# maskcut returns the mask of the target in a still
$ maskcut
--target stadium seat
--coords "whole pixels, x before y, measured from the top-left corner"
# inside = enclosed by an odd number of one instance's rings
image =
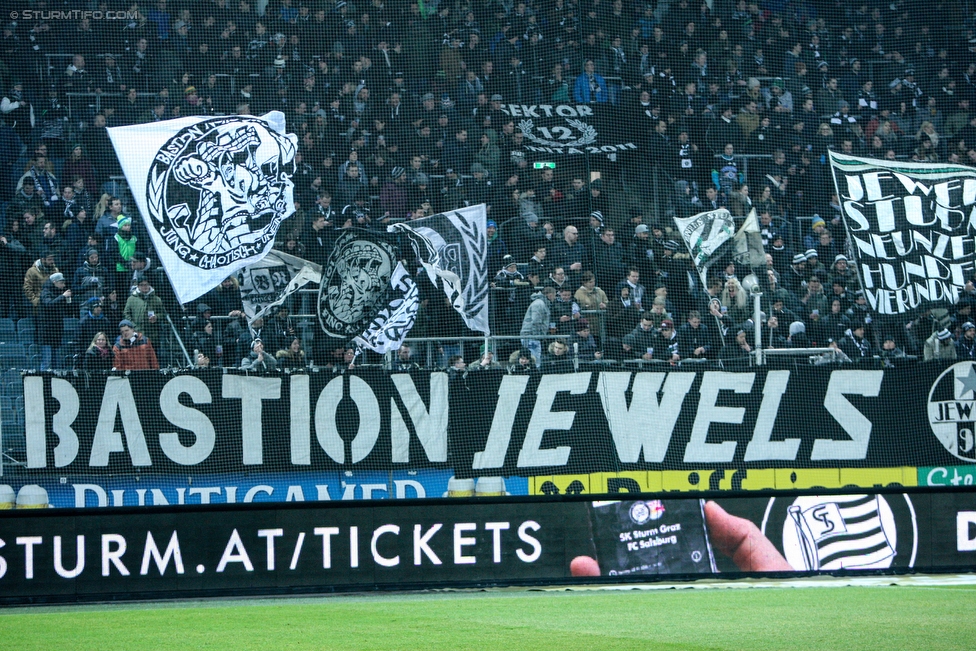
[[[18,334],[29,332],[32,340],[35,332],[35,325],[33,317],[25,317],[18,320],[17,325],[17,330]]]
[[[59,368],[63,370],[76,370],[81,362],[81,355],[77,352],[78,348],[75,344],[69,344],[58,349]]]
[[[15,423],[18,419],[18,415],[12,406],[4,406],[0,408],[0,419],[5,427],[8,424]]]
[[[16,326],[13,320],[8,318],[0,318],[0,342],[17,342],[17,335]]]
[[[20,370],[14,369],[9,369],[0,373],[0,392],[2,395],[15,396],[23,394],[23,378]]]
[[[25,423],[23,411],[18,411],[13,408],[2,408],[0,411],[0,423],[2,423],[3,443],[3,451],[16,450],[23,447],[25,432]]]
[[[76,317],[67,317],[63,319],[63,326],[62,345],[73,344],[78,344],[80,335],[80,319]]]
[[[26,356],[27,350],[21,343],[10,342],[12,343],[0,343],[0,355],[13,355],[17,354]]]
[[[27,347],[27,355],[29,362],[22,368],[39,369],[40,365],[40,346],[36,344],[32,344]]]
[[[27,355],[23,354],[12,354],[8,355],[0,355],[0,367],[7,369],[25,369],[30,367]]]
[[[26,346],[28,346],[34,343],[34,334],[33,326],[30,327],[32,329],[18,330],[17,335],[17,342],[18,342]]]

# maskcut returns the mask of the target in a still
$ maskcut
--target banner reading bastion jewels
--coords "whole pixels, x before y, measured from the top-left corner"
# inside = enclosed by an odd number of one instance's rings
[[[174,375],[139,371],[122,376],[61,377],[37,373],[25,376],[25,437],[19,445],[10,433],[3,444],[23,466],[5,462],[0,484],[42,486],[52,506],[113,506],[321,500],[397,499],[444,496],[452,478],[503,477],[507,494],[602,494],[620,492],[783,489],[972,484],[976,462],[976,363],[960,362],[950,366],[931,364],[883,370],[836,367],[759,368],[741,372],[635,372],[611,370],[532,376],[476,371],[453,385],[442,372],[388,373],[377,369],[254,376],[237,372],[197,371]]]
[[[968,572],[976,568],[976,493],[971,489],[914,491],[811,492],[732,497],[640,495],[623,500],[496,498],[357,504],[346,503],[219,505],[180,508],[54,511],[38,510],[0,512],[0,603],[232,595],[349,590],[492,586],[598,581],[604,583],[731,576],[744,572],[789,575],[831,572]]]

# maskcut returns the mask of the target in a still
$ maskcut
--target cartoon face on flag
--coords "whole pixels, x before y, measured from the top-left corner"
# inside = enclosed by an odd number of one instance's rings
[[[485,225],[485,206],[480,205],[388,227],[388,233],[352,228],[342,231],[322,272],[318,305],[319,320],[324,332],[331,337],[351,339],[361,346],[380,353],[398,348],[415,322],[420,303],[419,288],[401,261],[417,258],[431,283],[441,287],[469,328],[489,334],[488,318],[487,236]]]
[[[383,234],[354,228],[344,230],[337,240],[323,271],[318,304],[319,321],[324,332],[332,337],[351,338],[363,332],[374,317],[389,286],[398,262],[399,251],[394,242]]]
[[[244,266],[259,261],[271,248],[280,224],[294,212],[292,176],[297,145],[297,136],[285,133],[284,116],[279,111],[260,116],[195,117],[109,129],[111,139],[149,233],[181,304],[195,299]]]

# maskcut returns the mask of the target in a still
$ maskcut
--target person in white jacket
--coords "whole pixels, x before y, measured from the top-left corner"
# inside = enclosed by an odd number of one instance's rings
[[[550,333],[551,305],[555,300],[557,290],[553,287],[546,287],[532,295],[532,299],[524,317],[520,332],[521,341],[523,348],[528,349],[536,360],[537,365],[541,365],[542,355],[542,340],[535,338],[544,336]]]
[[[939,360],[953,360],[957,358],[957,353],[952,334],[947,328],[933,332],[931,336],[925,341],[923,350],[924,354],[924,361]]]
[[[29,145],[31,141],[31,133],[35,120],[32,106],[25,96],[22,82],[15,81],[8,92],[0,101],[0,113],[9,126],[11,126],[25,145]]]
[[[249,355],[243,358],[240,367],[243,370],[265,373],[271,371],[278,370],[277,362],[274,356],[264,351],[264,345],[261,339],[255,338],[251,343],[251,351]]]

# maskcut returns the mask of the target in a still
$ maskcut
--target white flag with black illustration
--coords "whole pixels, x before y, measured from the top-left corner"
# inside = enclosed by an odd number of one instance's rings
[[[249,322],[264,315],[272,308],[283,303],[289,296],[303,287],[309,282],[317,284],[321,282],[321,266],[298,257],[277,250],[273,250],[261,260],[244,268],[238,272],[242,302],[246,318]]]
[[[810,570],[863,569],[889,566],[895,552],[892,539],[894,529],[884,525],[879,501],[884,498],[875,494],[811,498],[814,504],[795,504],[788,509],[794,525],[803,556],[805,569]]]
[[[482,204],[388,226],[388,231],[406,234],[431,281],[437,286],[439,278],[444,291],[455,309],[462,317],[468,328],[489,335],[488,308],[489,281],[487,263],[486,206]]]
[[[294,213],[292,176],[298,140],[294,134],[286,134],[284,115],[276,111],[260,116],[193,117],[107,129],[111,140],[150,237],[180,303],[196,299],[245,266],[258,262],[271,250],[280,223]]]
[[[679,232],[691,255],[692,261],[701,278],[703,285],[707,286],[707,272],[710,266],[724,255],[727,244],[733,237],[735,226],[731,213],[725,207],[705,212],[686,218],[674,217],[674,221]]]

